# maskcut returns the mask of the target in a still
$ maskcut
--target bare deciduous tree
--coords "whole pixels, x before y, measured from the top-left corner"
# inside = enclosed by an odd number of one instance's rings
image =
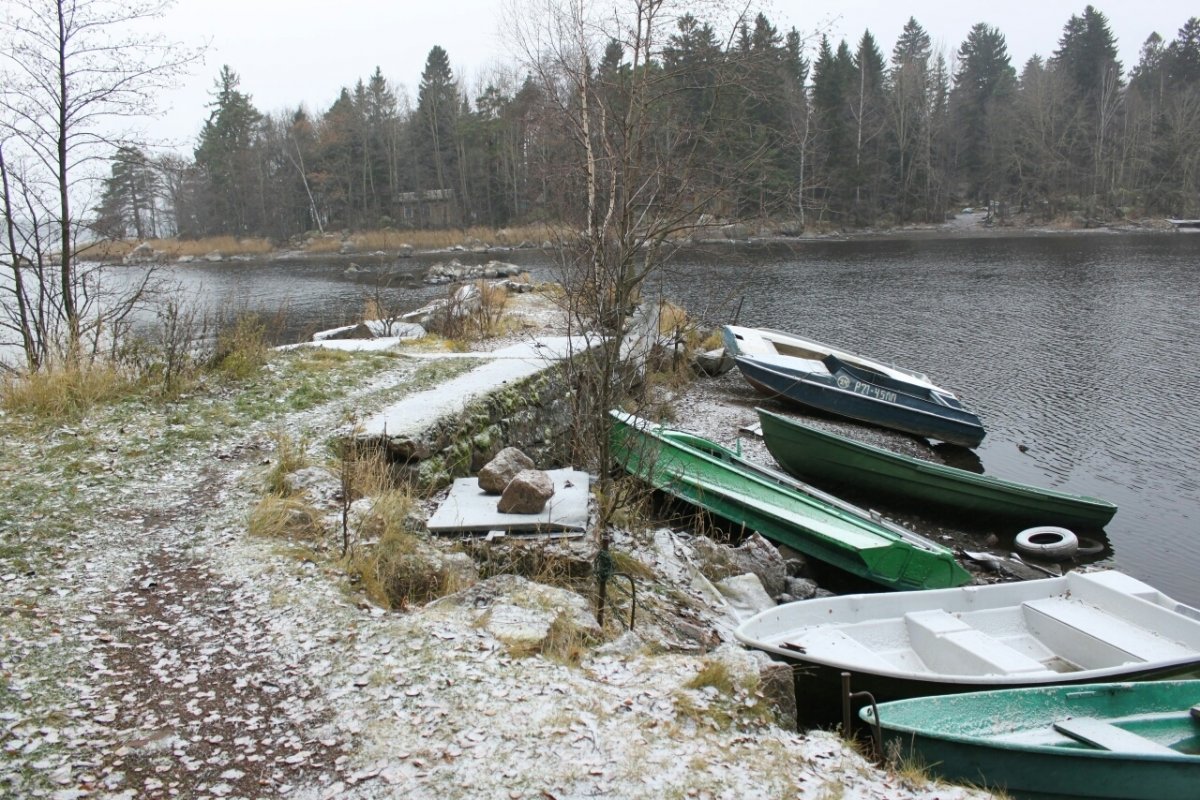
[[[542,125],[569,143],[550,188],[555,217],[565,222],[558,249],[565,307],[572,332],[592,336],[591,346],[568,361],[573,374],[577,458],[600,474],[600,531],[606,530],[609,512],[623,504],[610,477],[609,411],[629,395],[634,378],[623,346],[634,332],[632,312],[686,237],[712,222],[713,212],[722,202],[731,205],[730,188],[712,180],[712,165],[707,162],[712,127],[705,124],[720,109],[721,93],[735,90],[747,71],[734,57],[712,67],[710,108],[688,121],[668,120],[672,102],[680,93],[684,80],[669,67],[662,51],[686,14],[693,23],[702,8],[728,27],[731,39],[745,10],[722,3],[697,4],[662,0],[625,0],[611,5],[587,0],[540,0],[535,10],[526,4],[510,10],[511,35],[548,109]],[[753,163],[722,164],[730,174],[749,174]],[[747,158],[762,159],[761,150]]]
[[[43,367],[53,355],[73,362],[95,350],[115,321],[126,317],[144,289],[144,282],[114,295],[101,292],[100,273],[80,260],[90,242],[84,213],[93,183],[101,177],[100,163],[122,146],[145,146],[122,127],[152,110],[156,94],[175,80],[200,54],[144,32],[143,23],[159,17],[171,3],[147,0],[8,0],[0,17],[0,34],[6,45],[0,52],[0,136],[7,159],[7,177],[18,177],[20,192],[5,192],[3,211],[7,232],[5,260],[12,278],[2,283],[7,327],[18,332],[29,368]]]

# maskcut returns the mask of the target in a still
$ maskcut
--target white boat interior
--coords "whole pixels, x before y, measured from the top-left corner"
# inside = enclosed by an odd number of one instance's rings
[[[846,596],[792,603],[757,614],[738,629],[737,637],[747,644],[802,660],[854,671],[938,681],[969,681],[976,678],[999,684],[1061,681],[1064,673],[1072,673],[1071,680],[1134,672],[1147,666],[1195,663],[1200,657],[1200,612],[1121,572],[1069,573],[1061,578],[930,591]]]
[[[731,326],[725,326],[737,341],[739,354],[770,361],[773,356],[785,357],[789,366],[811,372],[829,374],[821,360],[831,355],[849,364],[884,374],[894,379],[911,383],[946,394],[953,394],[933,384],[925,374],[893,365],[887,365],[869,358],[843,351],[813,340],[770,329]],[[797,359],[805,363],[799,365],[790,359]]]

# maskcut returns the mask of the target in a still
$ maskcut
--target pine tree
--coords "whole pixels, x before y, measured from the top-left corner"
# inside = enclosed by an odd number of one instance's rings
[[[156,205],[159,183],[158,175],[143,151],[134,147],[120,147],[113,160],[110,177],[103,180],[102,198],[96,210],[96,218],[92,228],[102,236],[117,239],[125,238],[131,234],[138,239],[158,236]]]
[[[855,75],[850,102],[850,112],[855,134],[853,183],[854,187],[854,209],[856,222],[861,225],[872,224],[877,218],[881,177],[885,166],[882,135],[886,124],[884,90],[884,59],[872,34],[867,29],[860,40],[852,62]]]
[[[820,186],[817,198],[823,206],[822,210],[841,219],[850,208],[853,201],[856,135],[851,120],[850,106],[855,88],[857,72],[848,45],[843,39],[834,53],[826,37],[822,37],[813,71],[812,112],[814,117],[817,180]]]

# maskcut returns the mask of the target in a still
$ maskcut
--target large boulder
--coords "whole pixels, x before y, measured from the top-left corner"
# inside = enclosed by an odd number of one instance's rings
[[[521,471],[535,469],[536,463],[519,449],[514,447],[505,447],[479,471],[478,482],[481,489],[490,494],[501,494],[510,481]]]
[[[551,479],[545,471],[533,469],[526,469],[517,473],[504,489],[497,506],[499,513],[536,514],[544,510],[547,502],[553,495],[555,490]]]

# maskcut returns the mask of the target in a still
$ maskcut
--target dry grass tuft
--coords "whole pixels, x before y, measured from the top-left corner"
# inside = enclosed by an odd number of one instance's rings
[[[273,252],[274,248],[269,240],[262,238],[242,238],[231,236],[219,236],[199,239],[150,239],[145,241],[154,251],[171,260],[186,256],[198,257],[217,251],[224,256],[237,255],[264,255]],[[122,258],[144,242],[137,240],[120,240],[98,243],[85,251],[88,259],[117,260]]]
[[[309,465],[307,441],[305,437],[293,437],[282,430],[275,430],[272,435],[275,446],[275,457],[265,477],[265,487],[268,492],[279,497],[286,497],[290,494],[286,482],[286,476]]]
[[[716,689],[721,695],[729,695],[733,693],[736,683],[728,666],[720,661],[711,660],[706,662],[699,672],[691,679],[684,684],[684,688],[697,690],[709,687]]]
[[[103,362],[48,368],[37,372],[19,375],[5,375],[0,386],[0,404],[9,412],[25,414],[46,420],[70,420],[79,419],[96,406],[124,398],[136,390],[136,382],[123,372]]]
[[[293,541],[319,542],[326,536],[321,512],[301,500],[275,495],[269,495],[261,500],[251,512],[248,524],[248,531],[252,536]]]
[[[590,647],[597,643],[595,635],[576,624],[568,613],[562,612],[555,619],[551,626],[541,649],[541,654],[549,660],[569,666],[578,666],[587,654]]]
[[[367,597],[377,604],[393,610],[405,610],[414,605],[421,605],[464,588],[460,573],[448,568],[415,534],[394,528],[386,531],[382,539],[363,555],[352,557],[347,570],[357,576]]]
[[[648,566],[630,554],[617,550],[609,550],[615,572],[623,573],[642,580],[652,580],[656,578],[655,572]]]

